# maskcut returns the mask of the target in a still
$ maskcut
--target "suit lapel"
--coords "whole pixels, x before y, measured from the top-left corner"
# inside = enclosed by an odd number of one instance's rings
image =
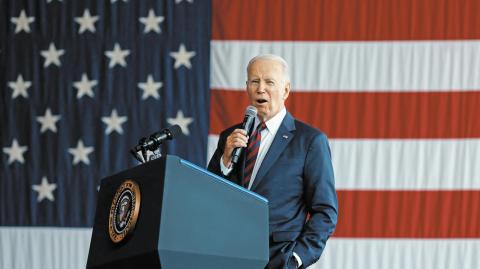
[[[292,139],[293,139],[294,135],[293,131],[295,130],[294,119],[288,111],[280,126],[266,155],[256,175],[251,189],[254,190],[258,184],[262,181],[264,177],[281,154],[285,149]]]

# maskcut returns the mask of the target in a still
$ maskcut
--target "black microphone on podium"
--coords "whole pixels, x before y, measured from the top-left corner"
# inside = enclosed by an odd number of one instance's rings
[[[252,127],[255,121],[256,115],[257,115],[257,111],[256,107],[252,106],[248,106],[245,112],[245,116],[242,125],[242,129],[246,131],[247,131],[247,135],[250,136],[253,128]],[[236,165],[238,161],[241,154],[243,150],[243,147],[238,147],[233,150],[232,155],[232,163]]]
[[[172,126],[164,129],[158,132],[152,134],[146,141],[144,145],[146,148],[152,151],[158,148],[164,140],[171,140],[181,134],[181,127],[178,125],[174,125]]]
[[[147,161],[147,150],[154,151],[154,152],[158,151],[161,145],[164,140],[171,140],[176,137],[182,133],[181,127],[178,125],[174,125],[164,129],[158,132],[153,133],[149,138],[144,137],[140,139],[138,144],[131,150],[131,154],[139,161],[143,163]]]

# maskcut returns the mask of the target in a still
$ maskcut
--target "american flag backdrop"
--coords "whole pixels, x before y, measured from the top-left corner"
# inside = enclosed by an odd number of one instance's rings
[[[175,123],[182,127],[183,137],[168,143],[164,151],[204,166],[215,148],[221,130],[242,120],[244,110],[248,103],[245,93],[246,65],[251,57],[261,53],[273,53],[284,57],[290,65],[293,89],[286,106],[294,116],[324,131],[330,139],[339,200],[339,224],[320,261],[310,268],[480,268],[480,119],[480,9],[478,0],[237,0],[150,0],[104,0],[100,1],[46,0],[15,1],[0,0],[0,61],[2,170],[0,176],[0,268],[83,268],[86,262],[99,178],[136,165],[128,151],[140,138]]]

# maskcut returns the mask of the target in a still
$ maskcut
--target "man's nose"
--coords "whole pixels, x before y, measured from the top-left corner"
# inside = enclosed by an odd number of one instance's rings
[[[264,93],[266,90],[266,83],[262,82],[260,82],[258,87],[257,88],[257,93]]]

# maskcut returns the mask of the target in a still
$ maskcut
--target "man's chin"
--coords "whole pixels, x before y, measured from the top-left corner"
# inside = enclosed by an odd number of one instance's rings
[[[257,117],[262,121],[267,121],[269,118],[269,113],[266,111],[258,109],[257,113]]]

